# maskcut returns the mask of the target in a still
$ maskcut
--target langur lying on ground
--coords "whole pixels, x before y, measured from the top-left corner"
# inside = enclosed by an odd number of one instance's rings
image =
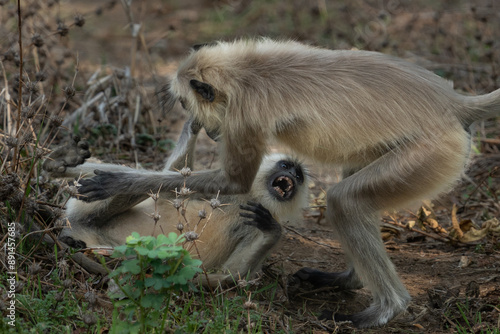
[[[221,195],[217,199],[222,205],[219,209],[215,209],[208,220],[211,211],[210,204],[197,193],[191,194],[187,203],[186,214],[187,222],[181,217],[175,207],[180,205],[173,192],[162,194],[157,202],[160,219],[156,225],[150,216],[155,210],[154,200],[145,194],[134,195],[118,194],[107,199],[88,203],[73,198],[68,201],[66,211],[71,227],[63,230],[60,239],[71,246],[81,248],[88,247],[113,246],[124,244],[127,236],[135,231],[142,235],[155,235],[178,231],[178,224],[182,223],[183,232],[194,231],[198,235],[197,248],[206,270],[217,270],[217,273],[209,275],[209,284],[229,284],[239,277],[247,277],[257,271],[265,258],[278,243],[282,234],[281,223],[302,218],[302,210],[307,204],[308,185],[306,169],[296,160],[280,154],[266,156],[261,164],[253,185],[248,193],[243,195]],[[53,152],[45,162],[44,167],[52,176],[70,178],[92,176],[95,169],[114,171],[126,170],[131,168],[110,164],[82,163],[88,156],[88,146],[83,142],[75,142]],[[178,174],[172,170],[180,170],[186,166],[192,168],[192,160],[198,128],[187,121],[175,150],[167,162],[163,173]],[[198,254],[192,246],[190,251],[196,258]],[[204,276],[201,276],[203,283],[208,284]]]

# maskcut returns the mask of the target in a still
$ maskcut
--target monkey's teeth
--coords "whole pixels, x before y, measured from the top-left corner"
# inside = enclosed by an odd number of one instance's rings
[[[286,197],[293,188],[293,181],[289,178],[285,176],[280,176],[273,182],[274,188],[278,194],[282,197]]]

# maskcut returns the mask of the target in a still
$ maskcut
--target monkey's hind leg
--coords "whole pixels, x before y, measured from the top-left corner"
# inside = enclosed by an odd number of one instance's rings
[[[469,150],[469,140],[466,132],[456,130],[446,134],[441,133],[439,138],[416,140],[391,151],[356,173],[340,182],[329,190],[327,196],[327,217],[339,237],[348,259],[352,264],[357,275],[372,294],[373,300],[368,308],[354,315],[335,314],[335,321],[351,321],[359,328],[384,325],[395,316],[405,310],[411,298],[399,278],[386,252],[380,235],[379,224],[379,214],[382,210],[400,207],[436,194],[449,188],[460,176],[466,162]],[[357,281],[352,270],[345,273],[346,281],[344,285],[349,285]],[[336,279],[342,276],[337,274]]]

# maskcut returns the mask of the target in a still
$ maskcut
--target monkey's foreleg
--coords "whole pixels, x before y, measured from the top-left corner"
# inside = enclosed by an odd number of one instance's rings
[[[184,125],[183,129],[174,150],[166,162],[163,171],[169,171],[180,170],[186,166],[193,170],[194,153],[197,137],[201,128],[201,125],[193,120],[194,119],[189,119]]]

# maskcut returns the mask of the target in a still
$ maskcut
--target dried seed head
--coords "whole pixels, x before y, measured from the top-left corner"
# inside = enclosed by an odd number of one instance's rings
[[[63,281],[62,284],[65,289],[68,289],[72,287],[72,281],[71,279],[67,279]]]
[[[63,209],[57,208],[53,208],[52,210],[52,214],[56,219],[59,218],[63,217],[65,215],[65,211]]]
[[[11,148],[15,148],[13,147],[17,146],[18,141],[16,137],[15,137],[9,136],[11,137],[7,137],[5,143],[6,141],[7,146]]]
[[[172,203],[175,209],[178,209],[182,207],[182,205],[183,201],[180,199],[177,198],[173,200]]]
[[[69,29],[68,28],[62,21],[58,22],[57,33],[58,34],[61,36],[65,36],[69,33]]]
[[[257,304],[250,301],[246,301],[243,306],[246,309],[251,309],[256,310],[257,308]]]
[[[159,193],[152,193],[152,192],[148,194],[150,198],[154,200],[155,201],[157,201],[159,198]]]
[[[29,216],[34,216],[35,214],[38,210],[38,205],[31,197],[27,199],[25,199],[24,207],[26,214],[31,215]]]
[[[54,223],[54,227],[58,228],[59,229],[63,229],[61,228],[67,227],[67,219],[58,218],[60,219],[56,219]]]
[[[40,264],[36,263],[32,263],[28,269],[28,273],[32,275],[34,275],[38,274],[41,270],[41,268]]]
[[[2,202],[8,199],[10,200],[10,198],[14,192],[18,191],[19,183],[19,176],[16,175],[18,174],[11,173],[10,174],[0,175],[0,202]]]
[[[35,158],[38,160],[40,160],[44,158],[45,157],[45,153],[43,149],[39,148],[36,148],[35,153]]]
[[[35,115],[36,111],[35,108],[31,107],[24,107],[23,109],[22,107],[22,112],[21,114],[22,118],[27,119],[32,119]]]
[[[191,194],[192,193],[190,189],[186,187],[182,187],[179,192],[179,195],[182,196],[186,196]]]
[[[191,174],[191,169],[189,167],[185,167],[180,170],[180,174],[184,177],[189,177]]]
[[[62,302],[64,299],[64,292],[57,292],[54,296],[54,298],[56,301],[57,302]]]
[[[42,47],[44,45],[44,41],[40,34],[36,33],[31,37],[32,44],[36,47]]]
[[[90,327],[91,326],[95,325],[97,322],[97,318],[95,314],[93,313],[87,313],[83,315],[82,319],[85,324]]]
[[[96,293],[93,291],[87,291],[84,296],[87,301],[90,305],[94,305],[96,303],[97,299]]]
[[[244,280],[245,279],[241,279],[237,281],[238,287],[242,288],[242,289],[247,287],[249,285],[248,281]]]
[[[64,259],[63,259],[58,262],[58,267],[62,269],[62,270],[66,270],[70,267],[69,266],[66,260]]]
[[[26,85],[26,87],[28,91],[31,95],[37,95],[39,91],[38,87],[37,82],[28,82]]]
[[[64,119],[62,117],[58,116],[54,116],[52,117],[51,118],[51,126],[55,127],[59,127],[63,122]]]
[[[76,185],[69,185],[69,184],[64,187],[63,186],[63,191],[67,192],[71,197],[75,197],[78,193],[78,191]]]
[[[189,232],[186,232],[184,236],[185,236],[186,240],[189,242],[197,240],[199,236],[196,232],[192,231],[187,231]]]
[[[23,289],[25,285],[25,283],[21,281],[16,281],[15,286],[15,292],[18,293],[22,292]]]
[[[181,222],[180,221],[177,225],[177,230],[182,233],[182,232],[184,229],[184,224]]]
[[[66,86],[63,90],[64,93],[66,97],[66,99],[70,99],[71,98],[75,95],[76,91],[74,87],[72,86]]]
[[[207,215],[207,213],[205,209],[201,209],[203,210],[199,210],[198,215],[199,218],[201,219],[205,219]]]
[[[159,221],[161,217],[156,211],[152,216],[152,217],[155,222],[155,223]]]
[[[8,61],[13,61],[18,53],[11,49],[9,50],[3,54],[3,60],[7,62]]]
[[[47,76],[45,72],[40,71],[35,74],[35,80],[39,82],[42,82],[46,80],[47,78]]]
[[[210,200],[210,206],[214,209],[215,209],[221,206],[221,202],[216,198],[214,198]]]
[[[74,18],[74,22],[76,26],[81,27],[85,24],[85,19],[82,14],[77,14]]]
[[[33,134],[30,132],[26,132],[23,136],[21,140],[21,145],[25,145],[30,143],[33,142],[34,138]]]
[[[121,80],[125,78],[125,72],[122,70],[116,70],[115,69],[114,74],[118,80]]]

